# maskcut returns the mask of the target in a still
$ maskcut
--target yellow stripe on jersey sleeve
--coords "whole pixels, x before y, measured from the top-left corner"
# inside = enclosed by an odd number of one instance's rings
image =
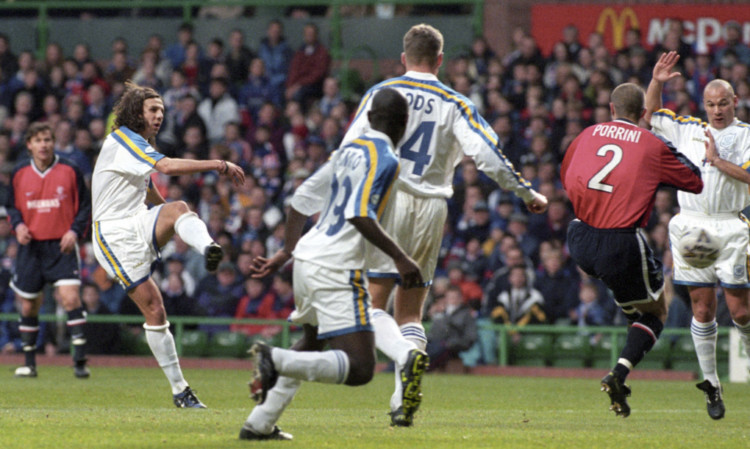
[[[391,183],[390,184],[383,198],[382,199],[377,211],[377,218],[379,222],[384,212],[391,195],[393,188],[397,181],[400,173],[400,165],[396,168],[396,172]]]
[[[372,188],[377,170],[378,158],[377,150],[373,142],[360,139],[357,139],[352,143],[364,146],[368,149],[370,162],[370,167],[364,184],[362,196],[360,199],[360,210],[359,212],[360,216],[368,216],[368,211],[367,209]]]
[[[158,162],[155,160],[138,147],[128,136],[119,129],[114,131],[123,141],[127,145],[130,150],[153,166]]]

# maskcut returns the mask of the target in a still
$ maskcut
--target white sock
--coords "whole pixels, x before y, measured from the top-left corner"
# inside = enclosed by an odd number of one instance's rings
[[[426,334],[424,328],[421,323],[410,322],[405,324],[400,327],[401,334],[403,335],[405,339],[410,341],[414,343],[420,350],[426,350],[427,340]]]
[[[181,393],[188,385],[182,374],[176,350],[174,339],[169,329],[169,322],[160,326],[151,326],[144,324],[143,326],[146,332],[146,338],[151,350],[170,383],[173,394]]]
[[[404,338],[400,330],[393,317],[382,309],[373,309],[372,314],[372,322],[375,332],[375,339],[376,347],[393,361],[401,365],[405,364],[411,350],[417,348],[416,344]]]
[[[415,345],[418,349],[425,350],[427,342],[426,334],[423,326],[419,323],[410,322],[400,326],[400,332],[405,340]],[[400,372],[406,359],[401,363],[395,363],[395,389],[390,402],[392,412],[396,410],[402,405],[402,400],[403,388],[401,380]],[[377,338],[377,330],[376,332],[376,340]]]
[[[260,434],[270,434],[281,415],[285,409],[291,402],[301,384],[300,380],[284,376],[280,376],[277,381],[276,385],[268,392],[267,397],[264,403],[255,406],[245,422],[245,427],[250,429]]]
[[[304,352],[278,348],[272,348],[272,358],[275,366],[280,375],[302,380],[326,383],[334,383],[339,384],[345,382],[348,376],[350,364],[348,356],[342,350],[331,350],[320,352]]]
[[[212,243],[213,241],[208,232],[206,225],[198,216],[195,212],[189,212],[180,216],[175,222],[174,229],[183,241],[201,254],[203,254],[206,247]]]
[[[734,321],[733,322],[734,326],[738,329],[741,341],[743,342],[748,358],[750,358],[750,322],[746,323],[745,325],[741,325]]]
[[[715,319],[706,323],[702,323],[693,318],[691,322],[691,334],[699,364],[703,374],[704,379],[708,380],[714,387],[718,386],[719,382],[717,370],[716,353],[718,331],[718,327]]]

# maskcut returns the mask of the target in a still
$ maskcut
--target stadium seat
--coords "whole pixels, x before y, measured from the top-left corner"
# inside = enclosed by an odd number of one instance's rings
[[[673,370],[686,371],[691,371],[697,374],[700,370],[691,335],[683,335],[678,338],[673,345],[670,357],[671,361],[671,367]]]
[[[654,346],[645,356],[641,362],[637,366],[638,369],[651,369],[660,370],[669,368],[670,364],[670,360],[672,341],[669,336],[663,336],[658,339]]]
[[[201,357],[206,355],[208,346],[208,336],[205,332],[198,330],[193,330],[189,331],[184,331],[181,340],[182,349],[181,356],[196,357]]]
[[[120,333],[123,354],[136,355],[153,355],[146,340],[145,332],[141,332],[137,335],[133,334],[128,327],[122,325]]]
[[[560,334],[556,336],[553,346],[552,361],[552,366],[559,367],[585,367],[588,363],[591,357],[592,349],[588,336],[575,333],[577,334]]]
[[[522,333],[522,337],[519,343],[511,346],[510,351],[510,356],[511,364],[515,365],[532,366],[547,366],[551,355],[553,339],[552,335],[544,333],[540,334],[530,333]]]
[[[208,348],[207,355],[211,357],[217,357],[240,358],[247,356],[247,351],[249,347],[246,336],[244,334],[237,332],[218,332],[213,335],[210,341]]]
[[[591,366],[600,369],[611,369],[613,364],[612,359],[612,338],[610,334],[604,334],[592,345],[591,362]],[[616,341],[616,350],[618,354],[624,345],[626,337],[625,334],[618,334]]]

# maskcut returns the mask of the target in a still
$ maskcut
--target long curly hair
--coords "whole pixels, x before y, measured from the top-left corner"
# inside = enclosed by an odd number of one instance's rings
[[[144,101],[151,98],[162,98],[153,88],[139,86],[129,80],[125,84],[126,89],[123,94],[114,107],[115,119],[114,125],[118,128],[124,126],[137,133],[141,133],[147,126],[143,116]]]

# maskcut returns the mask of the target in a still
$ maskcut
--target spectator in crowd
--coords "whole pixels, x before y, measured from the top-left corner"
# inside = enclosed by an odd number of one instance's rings
[[[485,304],[487,316],[491,317],[495,323],[513,324],[521,326],[528,324],[538,324],[547,322],[547,317],[544,311],[545,301],[541,293],[532,286],[526,275],[526,268],[520,264],[510,268],[508,278],[509,288],[500,291],[497,296],[489,295]]]
[[[261,41],[259,49],[259,57],[263,60],[270,83],[272,88],[273,96],[272,100],[277,106],[281,106],[285,98],[284,92],[289,70],[289,66],[292,56],[292,51],[287,43],[283,33],[283,24],[278,20],[273,20],[269,22],[266,31],[266,35]]]
[[[544,299],[544,305],[545,313],[550,323],[574,322],[574,314],[577,304],[577,294],[579,283],[576,270],[566,267],[563,262],[563,252],[559,249],[552,249],[541,257],[542,267],[539,271],[533,284],[535,289],[539,291]]]
[[[200,315],[214,317],[234,317],[240,298],[244,295],[241,279],[238,279],[236,266],[231,262],[222,262],[219,266],[218,270],[215,275],[210,275],[202,280],[199,284],[196,291],[197,310]],[[228,330],[229,326],[219,325],[203,325],[199,328],[211,332],[223,330]]]
[[[258,113],[264,103],[274,101],[280,93],[273,92],[274,87],[266,73],[264,61],[259,58],[253,58],[249,64],[249,73],[243,81],[240,88],[238,96],[238,102],[240,107],[249,114],[248,120],[257,121],[258,117]]]
[[[250,277],[244,280],[244,295],[239,302],[234,317],[238,319],[246,319],[250,318],[259,319],[276,319],[281,318],[278,312],[280,311],[275,293],[267,288],[260,279]],[[233,332],[241,332],[247,335],[259,337],[266,341],[270,340],[282,330],[281,326],[275,325],[245,324],[233,324],[230,329]]]
[[[87,321],[84,325],[84,331],[87,337],[86,348],[87,353],[92,354],[119,354],[121,350],[120,327],[117,323],[104,323]],[[112,311],[108,309],[106,305],[100,301],[100,291],[96,284],[92,283],[83,283],[81,290],[81,298],[88,315],[112,315]]]
[[[228,90],[229,85],[227,78],[213,78],[210,82],[209,97],[204,99],[200,104],[197,111],[200,116],[206,124],[207,132],[207,137],[210,143],[220,142],[223,137],[225,125],[231,122],[240,122],[239,108],[237,102],[230,94]]]
[[[255,53],[246,45],[244,33],[240,29],[235,29],[230,32],[228,41],[229,47],[226,57],[226,63],[229,74],[229,78],[232,85],[239,85],[243,83],[247,80],[250,63],[255,57]]]
[[[445,366],[450,360],[458,357],[460,352],[469,350],[477,339],[477,332],[476,319],[474,313],[469,306],[465,304],[460,288],[456,286],[449,286],[444,297],[437,298],[430,308],[428,315],[432,323],[427,334],[427,345],[426,350],[431,360],[430,369],[437,369]]]
[[[11,49],[11,42],[9,36],[4,33],[0,33],[0,72],[2,75],[0,79],[3,83],[7,81],[8,77],[13,74],[18,70],[18,59]]]
[[[177,69],[182,65],[186,58],[186,50],[188,45],[193,39],[193,26],[189,23],[183,23],[179,28],[177,32],[177,41],[166,48],[165,55],[170,62],[173,68]]]
[[[730,20],[724,25],[725,37],[725,41],[723,45],[719,45],[714,51],[714,65],[720,65],[729,55],[734,55],[738,60],[738,62],[746,66],[750,64],[750,48],[743,42],[742,27],[738,21]],[[681,59],[688,55],[680,54]]]
[[[309,23],[303,28],[303,45],[295,52],[290,64],[286,86],[285,96],[287,100],[297,101],[306,109],[312,101],[321,98],[323,82],[329,71],[331,62],[331,58],[326,47],[319,41],[317,24]]]

